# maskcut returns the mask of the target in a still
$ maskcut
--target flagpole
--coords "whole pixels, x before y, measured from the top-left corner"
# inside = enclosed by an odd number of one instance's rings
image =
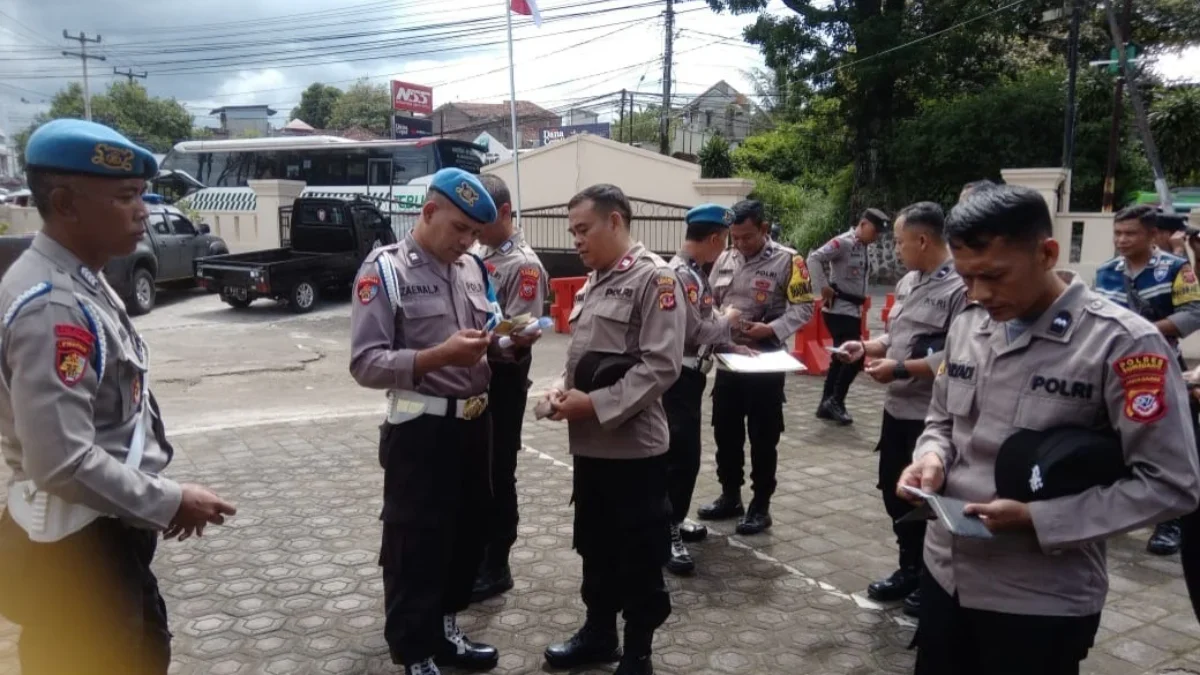
[[[515,209],[516,225],[520,229],[522,209],[519,164],[519,152],[517,106],[517,97],[515,83],[515,76],[513,40],[512,9],[510,4],[511,0],[504,0],[507,27],[510,87],[511,135],[515,181]]]

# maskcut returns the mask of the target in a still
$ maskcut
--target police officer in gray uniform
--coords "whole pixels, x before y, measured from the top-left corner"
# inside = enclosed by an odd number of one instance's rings
[[[718,367],[713,393],[713,429],[717,446],[716,463],[722,494],[714,502],[697,510],[700,519],[719,520],[743,516],[736,528],[738,534],[758,534],[773,525],[768,508],[776,487],[777,445],[783,429],[784,373],[748,374],[731,372]],[[811,319],[813,308],[811,284],[803,256],[769,238],[762,204],[754,199],[735,203],[730,231],[733,248],[724,252],[714,265],[710,277],[716,302],[723,312],[734,307],[741,316],[734,337],[735,342],[760,351],[785,349],[787,339]],[[753,499],[748,510],[743,507],[740,490],[744,479],[744,446],[748,432],[751,449]]]
[[[1108,586],[1104,541],[1112,536],[1193,511],[1200,499],[1200,477],[1182,373],[1169,345],[1152,323],[1096,295],[1071,272],[1055,273],[1060,250],[1045,199],[1033,189],[1006,185],[972,194],[952,210],[945,227],[956,265],[973,301],[952,324],[935,383],[926,428],[898,485],[898,494],[916,500],[909,487],[967,502],[964,513],[980,518],[989,531],[1005,535],[988,538],[953,535],[941,518],[928,523],[916,670],[920,674],[1075,674],[1094,642]],[[1129,476],[1070,495],[1028,502],[997,496],[996,457],[1003,442],[1020,429],[1039,431],[1062,426],[1078,426],[1118,436]],[[1032,470],[1027,479],[1034,490],[1044,478]]]
[[[896,221],[895,242],[897,256],[909,271],[896,285],[896,302],[890,314],[889,331],[870,342],[850,341],[841,345],[846,353],[837,355],[844,363],[873,358],[865,370],[874,380],[887,385],[880,436],[876,449],[879,454],[878,487],[882,492],[885,509],[892,522],[899,550],[899,568],[888,578],[871,583],[867,590],[868,598],[883,602],[904,600],[904,612],[916,616],[920,605],[919,582],[923,567],[925,521],[897,522],[912,510],[911,504],[895,495],[895,486],[903,469],[910,463],[917,439],[922,433],[932,391],[934,375],[942,359],[946,336],[952,320],[967,304],[965,287],[957,272],[943,236],[944,214],[940,206],[931,202],[921,202],[902,209]]]
[[[494,202],[475,176],[458,169],[443,169],[434,175],[416,228],[399,243],[373,250],[359,272],[351,315],[351,374],[362,387],[388,390],[388,417],[381,429],[380,458],[384,473],[383,529],[380,560],[385,587],[385,634],[394,662],[404,664],[408,675],[437,675],[437,663],[485,671],[498,663],[497,649],[470,641],[458,627],[455,614],[468,606],[484,543],[471,526],[484,520],[491,504],[489,380],[488,352],[499,348],[491,329],[501,318],[483,261],[467,253],[481,228],[497,218]]]
[[[512,589],[513,582],[509,566],[509,553],[517,538],[518,514],[516,487],[516,463],[522,445],[521,434],[527,400],[532,352],[527,348],[516,348],[509,354],[495,354],[489,360],[492,375],[489,390],[493,430],[492,480],[495,503],[482,534],[486,542],[484,558],[474,586],[472,601],[479,601]],[[479,179],[497,206],[497,219],[482,229],[474,253],[483,260],[492,280],[501,309],[508,318],[527,315],[536,320],[542,316],[548,291],[548,275],[536,253],[524,242],[522,234],[514,230],[512,204],[508,188],[500,178],[483,174]]]
[[[822,315],[835,346],[860,338],[863,306],[869,293],[868,288],[869,267],[868,246],[890,227],[888,216],[880,210],[871,208],[865,211],[854,228],[832,239],[823,246],[811,252],[807,260],[814,291],[819,292],[823,300]],[[850,364],[835,360],[830,363],[821,400],[816,411],[817,418],[848,424],[854,422],[845,408],[845,399],[852,383],[864,363],[860,360]],[[825,269],[827,264],[831,270],[827,273]]]
[[[22,671],[27,675],[74,673],[166,674],[171,659],[167,612],[151,567],[158,537],[186,539],[236,513],[233,507],[202,487],[179,484],[160,475],[174,457],[159,409],[149,387],[149,351],[101,270],[110,259],[131,253],[144,232],[147,211],[142,199],[146,179],[158,173],[153,155],[108,127],[78,120],[60,120],[42,125],[29,139],[26,152],[28,177],[33,199],[45,225],[0,282],[0,450],[12,475],[5,512],[0,518],[0,614],[22,626],[19,647]]]
[[[569,202],[570,227],[583,263],[593,270],[577,297],[570,317],[571,333],[564,376],[548,393],[542,407],[552,419],[568,421],[570,451],[574,460],[574,547],[583,560],[581,595],[587,610],[586,623],[575,636],[546,648],[545,659],[554,668],[571,668],[621,659],[616,675],[650,675],[653,633],[670,616],[670,601],[661,570],[669,554],[669,508],[666,479],[669,432],[661,398],[681,373],[686,322],[675,273],[663,260],[630,238],[630,204],[619,187],[600,184],[584,190]],[[601,360],[627,362],[625,373],[602,383],[586,366]],[[618,648],[616,613],[624,615],[624,654]]]

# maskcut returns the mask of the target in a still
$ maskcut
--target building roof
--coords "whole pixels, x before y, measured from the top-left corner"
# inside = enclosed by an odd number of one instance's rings
[[[283,130],[299,132],[314,132],[315,128],[298,118],[288,122],[283,128]]]
[[[729,95],[724,95],[720,90],[724,89],[734,93],[728,103],[743,106],[749,106],[750,104],[748,97],[742,94],[724,80],[720,80],[691,101],[683,106],[684,111],[696,107],[699,102],[713,93],[722,94],[724,98],[730,99]]]
[[[506,117],[511,115],[511,108],[508,102],[498,103],[454,102],[444,104],[438,109],[452,107],[470,118],[478,119],[483,118]],[[556,119],[560,116],[529,101],[517,101],[517,117],[544,117]]]
[[[209,115],[217,115],[228,111],[241,110],[265,110],[268,116],[274,115],[278,112],[267,105],[230,105],[217,108],[210,111]]]

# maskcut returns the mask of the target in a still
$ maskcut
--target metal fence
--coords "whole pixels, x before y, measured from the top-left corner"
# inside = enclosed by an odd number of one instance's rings
[[[673,255],[679,248],[686,232],[685,216],[690,207],[648,200],[633,199],[631,203],[632,219],[630,224],[632,237],[660,255]],[[521,222],[526,242],[538,252],[574,252],[573,238],[569,232],[568,207],[564,204],[527,210],[522,214]]]

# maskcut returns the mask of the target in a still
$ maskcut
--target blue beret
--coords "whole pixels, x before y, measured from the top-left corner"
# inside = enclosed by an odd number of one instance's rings
[[[463,170],[455,168],[445,168],[434,174],[428,189],[439,192],[451,201],[471,219],[484,224],[489,224],[496,220],[498,213],[496,205],[490,195],[476,176]]]
[[[116,178],[151,178],[158,174],[158,164],[152,154],[109,127],[92,122],[74,119],[58,119],[42,125],[29,138],[26,150],[27,167]]]
[[[689,226],[694,223],[713,223],[725,226],[731,225],[733,220],[733,213],[729,208],[717,204],[707,203],[695,207],[688,211],[686,215],[686,222]]]

